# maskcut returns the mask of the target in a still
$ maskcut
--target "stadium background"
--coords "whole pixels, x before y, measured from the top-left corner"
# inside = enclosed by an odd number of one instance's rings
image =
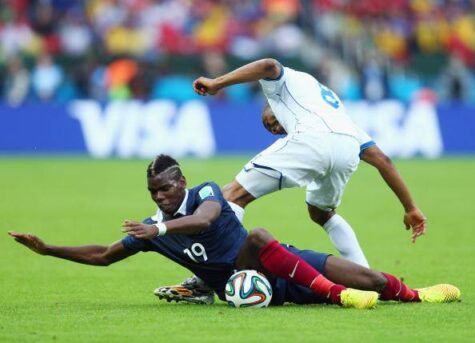
[[[263,100],[256,85],[240,85],[229,88],[216,98],[202,99],[192,92],[191,81],[199,75],[216,76],[254,59],[271,56],[278,59],[285,65],[310,72],[344,98],[351,114],[391,156],[410,157],[414,156],[437,157],[444,154],[465,154],[475,152],[475,30],[473,1],[339,1],[335,0],[297,1],[166,1],[132,0],[122,1],[15,0],[2,2],[0,31],[1,115],[0,153],[87,153],[96,157],[150,157],[161,151],[179,157],[190,155],[208,157],[217,154],[254,153],[274,140],[257,124]]]
[[[214,97],[200,98],[192,92],[191,83],[199,75],[215,76],[254,59],[272,57],[293,68],[307,71],[339,93],[354,120],[367,130],[397,164],[429,221],[429,233],[413,246],[401,226],[402,210],[375,171],[362,164],[346,191],[341,213],[351,222],[373,267],[407,277],[410,283],[419,286],[434,282],[452,282],[462,288],[464,302],[447,306],[380,306],[377,310],[363,313],[322,306],[297,307],[293,306],[256,313],[233,311],[223,306],[204,308],[156,303],[149,292],[159,284],[177,283],[190,273],[161,258],[144,255],[105,270],[37,257],[14,245],[5,234],[0,235],[0,285],[0,341],[128,341],[173,340],[185,341],[262,340],[273,332],[275,340],[326,341],[471,341],[473,330],[474,239],[471,229],[475,220],[472,196],[475,159],[475,2],[467,0],[352,0],[266,0],[262,1],[152,0],[0,0],[0,227],[4,230],[32,231],[54,244],[109,243],[121,237],[120,222],[126,218],[141,219],[154,211],[143,186],[146,160],[158,153],[167,153],[179,158],[191,185],[211,178],[222,184],[228,183],[250,156],[276,140],[259,123],[263,100],[258,85],[233,86]],[[307,217],[301,190],[285,190],[250,205],[246,215],[245,226],[267,226],[278,238],[306,248],[334,251],[326,235],[316,229]]]

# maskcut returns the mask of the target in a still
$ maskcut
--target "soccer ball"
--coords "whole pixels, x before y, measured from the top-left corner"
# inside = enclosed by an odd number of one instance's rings
[[[225,296],[227,301],[230,306],[238,308],[241,307],[252,307],[259,308],[268,306],[272,297],[272,289],[270,283],[264,275],[254,270],[242,270],[235,273],[231,276],[226,284],[225,291]]]

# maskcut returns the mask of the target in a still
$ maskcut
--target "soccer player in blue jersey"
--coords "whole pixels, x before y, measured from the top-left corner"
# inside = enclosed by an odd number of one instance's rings
[[[147,168],[148,188],[153,201],[158,205],[157,214],[141,223],[128,220],[124,222],[123,227],[126,237],[108,246],[94,245],[71,247],[55,246],[44,243],[40,238],[31,234],[8,232],[14,239],[39,254],[52,256],[90,265],[106,266],[143,251],[157,252],[187,268],[199,277],[223,299],[225,284],[235,269],[256,269],[266,274],[272,281],[274,294],[272,304],[280,305],[287,301],[302,304],[326,302],[354,308],[370,308],[375,306],[379,291],[382,300],[447,302],[459,299],[460,293],[456,287],[449,285],[440,285],[418,290],[410,289],[394,276],[374,271],[351,262],[327,254],[299,250],[294,247],[280,244],[264,229],[255,229],[249,235],[245,230],[224,198],[218,185],[210,181],[190,189],[186,189],[186,181],[177,162],[169,156],[159,155]],[[182,296],[175,300],[183,300]]]

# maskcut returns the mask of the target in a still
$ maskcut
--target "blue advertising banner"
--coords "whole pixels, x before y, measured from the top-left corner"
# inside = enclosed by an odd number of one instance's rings
[[[78,100],[67,105],[47,104],[29,104],[14,108],[0,104],[0,154],[48,154],[52,153],[71,154],[88,154],[96,158],[119,157],[123,158],[138,157],[149,158],[159,153],[167,153],[177,157],[190,155],[204,158],[218,154],[254,154],[271,144],[277,137],[270,134],[262,126],[260,115],[263,104],[259,102],[240,104],[218,101],[195,100],[179,104],[169,100],[139,101],[123,101],[101,104],[92,100]],[[403,158],[417,156],[435,158],[444,154],[475,154],[475,107],[461,104],[447,104],[436,106],[430,102],[421,100],[405,105],[397,101],[388,100],[377,103],[357,102],[345,104],[348,113],[363,129],[367,131],[382,149],[391,156]]]
[[[66,107],[55,105],[26,105],[16,108],[12,108],[4,104],[0,104],[0,153],[4,154],[27,153],[86,153],[86,149],[81,128],[80,123],[73,119],[68,115]]]

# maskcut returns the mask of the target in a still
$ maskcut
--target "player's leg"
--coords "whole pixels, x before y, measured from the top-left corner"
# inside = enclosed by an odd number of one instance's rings
[[[375,291],[379,293],[383,290],[387,283],[387,281],[383,274],[357,264],[345,259],[340,258],[333,256],[329,256],[324,267],[324,273],[327,278],[334,282],[342,284],[346,286],[363,290],[368,290]]]
[[[335,283],[354,288],[373,291],[381,293],[380,300],[392,300],[406,302],[452,302],[460,299],[460,291],[454,286],[446,284],[441,284],[426,288],[420,289],[411,289],[400,280],[393,275],[372,270],[346,260],[326,254],[321,253],[309,250],[300,250],[292,246],[287,249],[304,260],[311,266],[323,274],[331,281]],[[326,299],[312,293],[308,288],[302,287],[292,283],[287,283],[283,280],[277,278],[276,282],[279,286],[278,290],[281,294],[278,304],[285,302],[289,302],[299,304],[309,304],[327,302]]]
[[[228,203],[241,223],[243,222],[245,207],[256,198],[246,190],[237,180],[233,180],[232,182],[226,185],[222,188],[222,192],[224,197],[228,202]]]
[[[295,144],[287,137],[275,142],[265,150],[257,155],[246,164],[233,181],[222,188],[223,196],[226,199],[238,218],[242,222],[245,207],[251,202],[260,197],[278,190],[284,187],[292,187],[300,185],[288,181],[284,183],[284,176],[294,166],[288,161],[300,157],[292,151],[302,151],[302,149],[291,149]]]
[[[351,176],[357,168],[359,161],[358,153],[359,149],[357,142],[350,137],[335,135],[331,135],[328,140],[333,148],[329,153],[331,157],[331,166],[330,171],[323,176],[314,180],[307,188],[306,200],[310,217],[313,221],[322,226],[329,236],[333,244],[343,258],[350,260],[363,266],[368,267],[368,263],[352,228],[344,218],[334,212],[339,205],[345,188]]]
[[[250,231],[244,243],[241,248],[238,256],[236,262],[236,267],[238,270],[247,269],[254,269],[267,274],[266,270],[263,267],[260,260],[260,253],[265,246],[271,242],[275,240],[271,234],[265,229],[258,228]]]
[[[251,194],[235,179],[230,183],[226,185],[222,188],[222,192],[224,197],[227,201],[237,205],[244,209],[248,204],[257,198]]]
[[[392,300],[406,302],[452,302],[460,299],[460,292],[457,287],[447,284],[441,284],[421,289],[412,289],[399,279],[393,275],[369,269],[347,260],[332,256],[328,256],[325,265],[325,276],[333,282],[341,284],[345,286],[359,289],[375,291],[381,294],[380,300]],[[309,260],[306,255],[302,255],[308,262]]]
[[[254,168],[247,170],[242,170],[233,181],[222,188],[223,195],[239,220],[242,224],[246,206],[260,196],[271,193],[279,189],[279,183],[277,179],[261,172]]]
[[[288,281],[307,288],[320,297],[327,298],[333,303],[349,307],[366,308],[374,307],[378,297],[377,293],[359,291],[348,289],[342,285],[330,281],[321,273],[310,265],[302,258],[294,254],[276,241],[269,232],[264,229],[254,229],[250,233],[242,247],[235,266],[239,269],[255,269],[263,272],[268,275],[279,277]]]
[[[346,259],[359,264],[367,268],[369,265],[359,243],[355,233],[350,225],[343,217],[339,215],[333,210],[323,210],[315,206],[308,203],[308,211],[311,219],[322,227],[329,236],[333,244],[341,256]],[[312,201],[315,197],[307,191],[307,202]]]

